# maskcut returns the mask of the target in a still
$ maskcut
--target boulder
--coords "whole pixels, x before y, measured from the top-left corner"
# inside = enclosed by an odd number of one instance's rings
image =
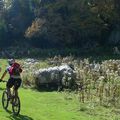
[[[57,66],[44,69],[39,69],[38,71],[34,72],[35,84],[36,82],[37,87],[39,87],[44,84],[50,84],[52,83],[58,85],[56,86],[63,85],[65,86],[65,84],[62,84],[66,82],[62,80],[66,80],[68,83],[68,80],[71,84],[71,82],[75,77],[74,78],[75,74],[74,71],[70,66],[66,65],[60,65],[62,66]]]

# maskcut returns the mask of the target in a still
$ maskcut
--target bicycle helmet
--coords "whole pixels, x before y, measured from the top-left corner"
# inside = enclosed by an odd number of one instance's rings
[[[14,62],[15,64],[15,59],[8,59],[8,64],[11,66]]]

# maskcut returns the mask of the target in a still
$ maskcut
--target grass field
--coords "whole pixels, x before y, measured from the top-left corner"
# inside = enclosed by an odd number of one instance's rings
[[[5,83],[0,83],[0,120],[120,120],[120,111],[116,110],[113,108],[108,108],[97,106],[98,107],[93,107],[91,103],[90,106],[89,103],[83,104],[79,104],[78,99],[78,97],[74,94],[70,93],[72,94],[69,95],[64,92],[59,92],[53,91],[49,92],[45,91],[41,91],[41,92],[36,90],[20,88],[19,94],[21,102],[21,111],[19,116],[14,116],[11,111],[12,109],[10,104],[9,108],[7,113],[2,107],[1,98],[3,90],[5,89]],[[0,60],[0,65],[2,66],[3,70],[1,73],[3,72],[6,66],[6,61],[4,60]],[[8,75],[7,77],[4,79],[7,79]]]
[[[2,105],[0,102],[0,120],[81,120],[86,120],[87,117],[87,119],[88,120],[93,120],[92,116],[90,117],[89,115],[87,116],[83,113],[81,112],[80,114],[78,106],[77,101],[76,101],[72,99],[68,100],[64,99],[64,93],[50,92],[38,92],[33,90],[27,89],[22,89],[22,87],[20,91],[21,105],[21,112],[19,116],[17,117],[13,116],[11,110],[12,110],[11,105],[10,105],[8,109],[10,111],[6,112],[2,107]],[[0,95],[2,95],[2,89],[5,87],[2,87],[0,91]],[[3,84],[2,82],[1,86],[5,86]],[[94,120],[96,120],[95,118]]]
[[[40,92],[28,89],[25,89],[21,88],[20,90],[21,106],[21,111],[19,116],[17,117],[12,114],[11,109],[12,111],[11,104],[8,109],[10,111],[6,112],[2,107],[1,101],[0,104],[0,120],[120,120],[120,116],[112,113],[110,109],[108,109],[101,107],[97,107],[95,110],[91,109],[87,110],[83,107],[80,112],[80,107],[78,106],[78,102],[75,96],[72,96],[71,99],[65,99],[65,93],[49,92]],[[4,83],[1,84],[2,87],[0,91],[0,97],[2,94]],[[118,112],[117,114],[119,114]]]

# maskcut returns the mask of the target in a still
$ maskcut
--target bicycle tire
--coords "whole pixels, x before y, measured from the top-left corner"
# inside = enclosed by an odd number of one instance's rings
[[[12,103],[12,110],[14,115],[18,115],[20,113],[20,109],[21,105],[20,104],[20,100],[18,96],[16,97],[14,97]]]
[[[9,103],[8,99],[8,95],[7,91],[4,91],[2,95],[2,105],[5,110],[7,110]],[[6,102],[6,103],[5,104],[5,102]]]

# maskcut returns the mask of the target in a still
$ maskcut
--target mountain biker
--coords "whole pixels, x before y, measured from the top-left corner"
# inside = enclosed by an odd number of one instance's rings
[[[19,70],[16,72],[12,72],[16,70],[14,70],[14,65],[16,64],[20,65],[14,61],[16,60],[14,59],[8,59],[8,63],[9,65],[6,69],[1,78],[2,81],[3,79],[6,75],[8,72],[10,76],[8,82],[7,80],[6,88],[7,86],[8,96],[9,100],[11,96],[10,87],[11,89],[14,85],[15,95],[16,96],[18,96],[18,89],[20,86],[22,81],[21,78],[20,74],[22,71],[21,67],[19,65]]]

